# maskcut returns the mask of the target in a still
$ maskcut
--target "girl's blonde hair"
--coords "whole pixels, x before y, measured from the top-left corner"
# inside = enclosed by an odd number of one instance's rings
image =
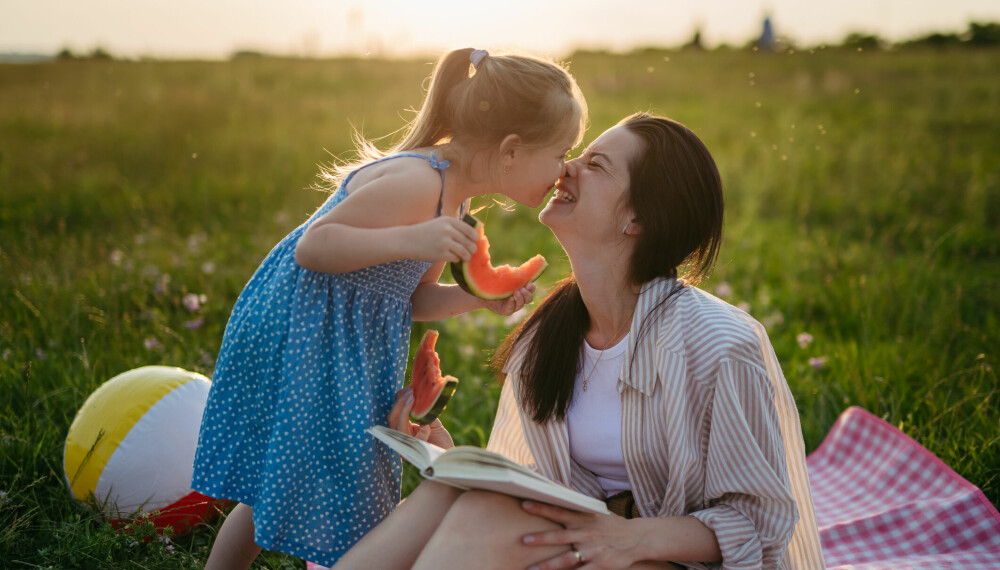
[[[474,68],[470,59],[473,48],[452,50],[440,58],[435,66],[424,102],[413,121],[402,129],[403,139],[387,151],[380,151],[372,141],[355,132],[357,159],[325,169],[321,176],[328,182],[336,184],[359,166],[392,154],[452,141],[475,152],[498,144],[508,135],[516,134],[527,147],[543,147],[574,133],[574,146],[579,143],[586,128],[587,116],[586,102],[575,80],[561,63],[539,57],[512,53],[485,56]]]

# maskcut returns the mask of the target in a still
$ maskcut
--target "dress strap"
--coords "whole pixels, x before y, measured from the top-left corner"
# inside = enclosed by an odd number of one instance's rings
[[[435,154],[431,152],[429,157],[424,157],[429,160],[431,166],[440,172],[441,180],[441,188],[437,210],[437,216],[442,215],[443,203],[443,197],[445,177],[445,169],[450,166],[450,162],[446,160],[438,160]]]
[[[450,166],[449,160],[439,160],[436,155],[432,152],[427,156],[421,154],[409,152],[400,153],[380,158],[359,167],[349,174],[342,184],[346,185],[353,177],[357,172],[371,165],[392,159],[402,157],[414,157],[423,159],[428,161],[431,167],[440,172],[441,180],[441,190],[439,196],[439,201],[437,211],[437,216],[441,216],[443,205],[443,198],[445,174],[445,169]],[[464,202],[462,208],[464,215]]]

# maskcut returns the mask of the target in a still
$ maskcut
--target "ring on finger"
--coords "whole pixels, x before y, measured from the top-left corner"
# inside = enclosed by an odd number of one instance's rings
[[[574,548],[573,551],[577,561],[577,563],[581,563],[585,562],[585,561],[584,557],[580,551]]]

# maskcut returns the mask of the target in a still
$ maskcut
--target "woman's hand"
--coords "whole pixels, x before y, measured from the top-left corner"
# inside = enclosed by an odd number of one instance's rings
[[[439,217],[411,226],[413,231],[408,233],[406,239],[410,242],[406,245],[412,252],[408,257],[415,259],[433,262],[441,261],[450,262],[460,262],[469,260],[477,250],[478,232],[463,221],[447,216]]]
[[[532,566],[529,570],[549,570],[580,567],[587,570],[628,568],[639,560],[633,549],[639,542],[639,536],[631,528],[627,519],[613,514],[603,515],[576,512],[534,501],[523,501],[522,506],[527,512],[547,519],[564,526],[564,530],[537,532],[524,535],[521,540],[527,546],[567,545],[571,550]]]
[[[528,283],[523,287],[514,292],[512,296],[505,299],[485,301],[484,306],[495,313],[505,316],[509,316],[519,310],[527,304],[531,302],[536,287],[534,283]]]
[[[409,420],[414,401],[413,390],[408,386],[396,393],[395,402],[388,415],[388,426],[392,428],[445,449],[454,448],[454,441],[439,419],[435,419],[431,424],[422,426]]]

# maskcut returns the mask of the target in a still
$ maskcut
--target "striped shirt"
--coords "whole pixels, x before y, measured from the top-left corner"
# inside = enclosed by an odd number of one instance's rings
[[[655,307],[680,284],[675,279],[658,279],[643,286],[630,329],[630,339],[617,384],[622,406],[622,442],[624,461],[638,508],[644,517],[693,515],[715,532],[724,559],[721,564],[675,561],[699,569],[799,568],[811,570],[824,568],[808,481],[798,412],[764,328],[746,313],[696,288],[687,286],[660,308]],[[507,375],[488,447],[592,497],[604,497],[595,476],[571,458],[566,421],[534,422],[519,404],[518,375],[524,352],[515,347],[504,371]]]

